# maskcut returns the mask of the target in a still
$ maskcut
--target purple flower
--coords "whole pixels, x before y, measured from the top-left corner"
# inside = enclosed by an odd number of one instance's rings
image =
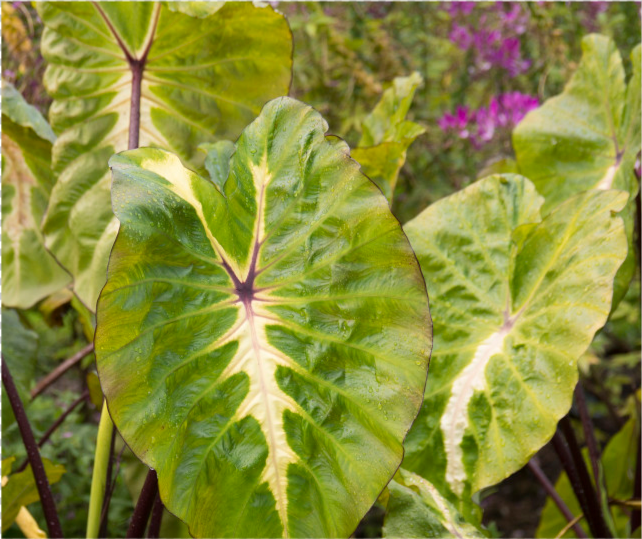
[[[511,92],[492,97],[487,107],[482,107],[475,111],[471,111],[468,107],[457,106],[455,114],[445,113],[438,121],[439,127],[446,133],[453,133],[462,139],[470,139],[475,148],[479,148],[492,141],[498,131],[514,128],[530,110],[538,107],[538,101],[536,97],[518,92]]]
[[[522,5],[515,3],[496,3],[475,17],[457,17],[463,13],[467,16],[473,7],[462,7],[464,3],[452,4],[449,10],[456,20],[453,22],[449,36],[450,41],[458,46],[462,50],[473,50],[473,65],[475,70],[479,72],[486,72],[493,68],[505,70],[512,77],[525,72],[532,63],[522,57],[519,36],[526,32],[529,15]]]
[[[469,15],[475,7],[476,2],[472,1],[455,1],[450,3],[448,10],[449,14],[454,17],[460,14],[465,15]]]
[[[13,79],[15,76],[16,75],[14,71],[7,69],[6,68],[3,72],[3,76],[10,79]]]
[[[458,106],[454,115],[446,112],[438,121],[438,124],[443,131],[447,132],[449,131],[456,132],[460,138],[465,139],[470,136],[469,123],[474,122],[474,114],[471,113],[468,107]]]
[[[510,5],[510,9],[505,12],[503,8],[504,4],[499,3],[495,5],[500,9],[499,14],[503,26],[512,30],[515,34],[520,35],[526,31],[529,16],[528,12],[524,10],[522,5],[515,3],[505,5]]]
[[[458,24],[454,24],[450,33],[449,36],[450,41],[458,46],[461,50],[467,50],[473,44],[474,40],[473,36],[467,28]]]

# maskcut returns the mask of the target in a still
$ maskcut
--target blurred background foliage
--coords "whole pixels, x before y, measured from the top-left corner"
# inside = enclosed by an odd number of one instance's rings
[[[629,52],[640,40],[640,2],[423,3],[419,2],[272,2],[288,19],[294,35],[294,65],[291,95],[314,106],[328,120],[330,132],[346,139],[353,148],[359,143],[361,125],[393,78],[419,72],[425,80],[416,93],[408,118],[427,130],[411,145],[396,188],[392,212],[404,223],[434,201],[468,185],[489,170],[510,169],[512,128],[529,108],[560,92],[574,71],[581,56],[581,37],[595,31],[614,38],[630,72]],[[579,364],[600,442],[605,442],[622,427],[631,411],[630,401],[640,387],[640,286],[638,273],[626,297]],[[28,311],[3,310],[3,348],[7,349],[7,332],[14,332],[22,338],[21,359],[32,363],[36,381],[86,344],[92,321],[73,308],[69,296],[49,298]],[[84,537],[99,410],[88,401],[71,414],[43,447],[43,456],[65,465],[67,471],[55,488],[57,502],[68,536]],[[46,116],[50,102],[42,83],[45,64],[40,54],[41,21],[30,3],[2,2],[2,75]],[[480,496],[487,526],[492,536],[515,537],[534,536],[546,496],[527,470],[523,470]],[[79,366],[27,406],[37,440],[85,388],[88,373],[95,370],[91,354]],[[110,511],[109,536],[124,536],[133,505],[134,481],[141,482],[134,457],[125,449]],[[3,405],[2,457],[15,456],[20,463],[26,455],[14,420]],[[375,506],[355,534],[359,537],[380,536],[382,512]],[[550,477],[558,476],[561,468],[549,446],[536,456]],[[38,503],[28,507],[39,522],[44,522]],[[3,534],[8,537],[23,536],[15,524]]]

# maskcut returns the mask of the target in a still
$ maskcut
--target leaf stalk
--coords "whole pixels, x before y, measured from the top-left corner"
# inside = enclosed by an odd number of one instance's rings
[[[138,499],[126,536],[128,538],[139,538],[143,537],[152,509],[155,500],[158,496],[158,480],[155,470],[150,469]]]
[[[538,464],[533,460],[528,461],[528,467],[553,501],[571,526],[578,537],[584,539],[589,537],[579,523],[579,520],[574,522],[575,518],[570,510],[544,472]]]
[[[16,387],[3,356],[1,370],[2,380],[25,446],[40,498],[50,538],[56,539],[64,537],[62,531],[55,504],[43,463],[30,425],[27,416]]]
[[[86,535],[87,539],[97,539],[99,535],[100,529],[101,515],[105,493],[107,470],[109,466],[111,442],[114,427],[107,409],[106,400],[103,404],[98,431],[90,495],[89,511],[88,515]]]

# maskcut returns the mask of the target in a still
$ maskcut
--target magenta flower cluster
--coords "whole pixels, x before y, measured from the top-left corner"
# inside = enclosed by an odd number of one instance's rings
[[[471,50],[473,54],[473,69],[479,72],[485,72],[494,67],[504,70],[513,77],[527,71],[531,64],[530,60],[522,57],[520,40],[519,36],[526,32],[529,15],[527,10],[518,3],[506,3],[498,2],[490,5],[484,4],[480,5],[474,2],[451,2],[448,11],[453,19],[449,39],[462,50],[467,51]],[[476,10],[480,13],[470,16]]]
[[[530,110],[537,108],[539,103],[536,97],[518,92],[510,92],[493,97],[487,107],[482,107],[476,110],[472,110],[464,106],[458,106],[454,114],[446,113],[439,119],[438,124],[443,131],[450,134],[454,134],[461,139],[469,139],[475,148],[479,148],[488,143],[493,139],[499,129],[513,129]]]

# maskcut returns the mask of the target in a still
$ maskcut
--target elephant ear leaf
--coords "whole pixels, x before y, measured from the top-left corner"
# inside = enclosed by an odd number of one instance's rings
[[[548,100],[540,107],[529,113],[513,132],[513,140],[520,173],[528,177],[545,198],[543,210],[545,214],[573,195],[589,189],[620,189],[630,193],[630,202],[622,213],[629,240],[629,254],[616,279],[615,306],[624,295],[635,270],[634,219],[635,206],[633,201],[638,189],[638,183],[634,175],[634,165],[641,146],[640,123],[640,44],[632,52],[633,74],[627,85],[621,56],[612,39],[593,33],[582,40],[583,57],[576,72],[562,93]]]
[[[27,308],[70,283],[70,277],[46,250],[40,227],[54,179],[51,170],[51,149],[56,135],[36,108],[26,103],[20,93],[9,83],[2,81],[2,250],[3,286],[2,303],[8,307]]]
[[[381,99],[372,112],[364,121],[362,127],[362,137],[357,148],[352,150],[352,157],[361,164],[363,172],[379,186],[391,203],[399,172],[405,161],[407,149],[417,137],[425,132],[424,128],[413,122],[405,120],[416,90],[424,81],[417,71],[412,76],[395,78],[391,87],[385,91]]]
[[[110,159],[113,175],[113,205],[121,227],[109,263],[108,280],[98,302],[96,344],[98,371],[113,421],[135,455],[157,471],[161,497],[168,510],[186,522],[193,535],[215,537],[348,537],[395,472],[403,456],[402,442],[421,405],[431,345],[431,324],[424,281],[411,247],[380,192],[359,170],[343,140],[323,136],[328,126],[316,111],[291,98],[271,100],[238,139],[222,195],[212,182],[186,169],[175,155],[155,148],[124,152]]]
[[[419,538],[432,537],[481,538],[485,537],[479,528],[467,522],[452,503],[443,497],[433,485],[425,479],[413,473],[400,468],[393,480],[388,484],[388,499],[383,528],[383,538]]]
[[[423,476],[452,499],[469,498],[472,493],[499,482],[525,465],[529,458],[551,438],[559,419],[568,412],[577,378],[577,362],[607,318],[611,304],[614,278],[628,251],[622,218],[614,214],[622,209],[629,195],[623,191],[590,190],[571,198],[541,220],[539,213],[543,201],[529,181],[515,174],[488,177],[451,196],[436,202],[404,227],[419,260],[430,290],[435,329],[435,346],[423,408],[406,441],[404,467]]]
[[[57,178],[44,224],[46,243],[58,259],[73,275],[76,294],[93,311],[105,278],[107,261],[118,227],[110,206],[110,176],[107,163],[110,156],[124,149],[141,146],[154,146],[174,151],[190,167],[200,169],[205,155],[197,149],[200,144],[238,136],[242,128],[255,118],[265,101],[288,93],[291,76],[292,38],[286,19],[269,7],[257,7],[251,3],[234,2],[203,7],[193,3],[173,3],[133,2],[103,3],[44,2],[36,6],[45,26],[42,41],[43,56],[49,62],[44,79],[45,87],[54,100],[50,110],[51,127],[60,135],[53,149],[53,165]],[[136,97],[140,90],[140,105]]]

